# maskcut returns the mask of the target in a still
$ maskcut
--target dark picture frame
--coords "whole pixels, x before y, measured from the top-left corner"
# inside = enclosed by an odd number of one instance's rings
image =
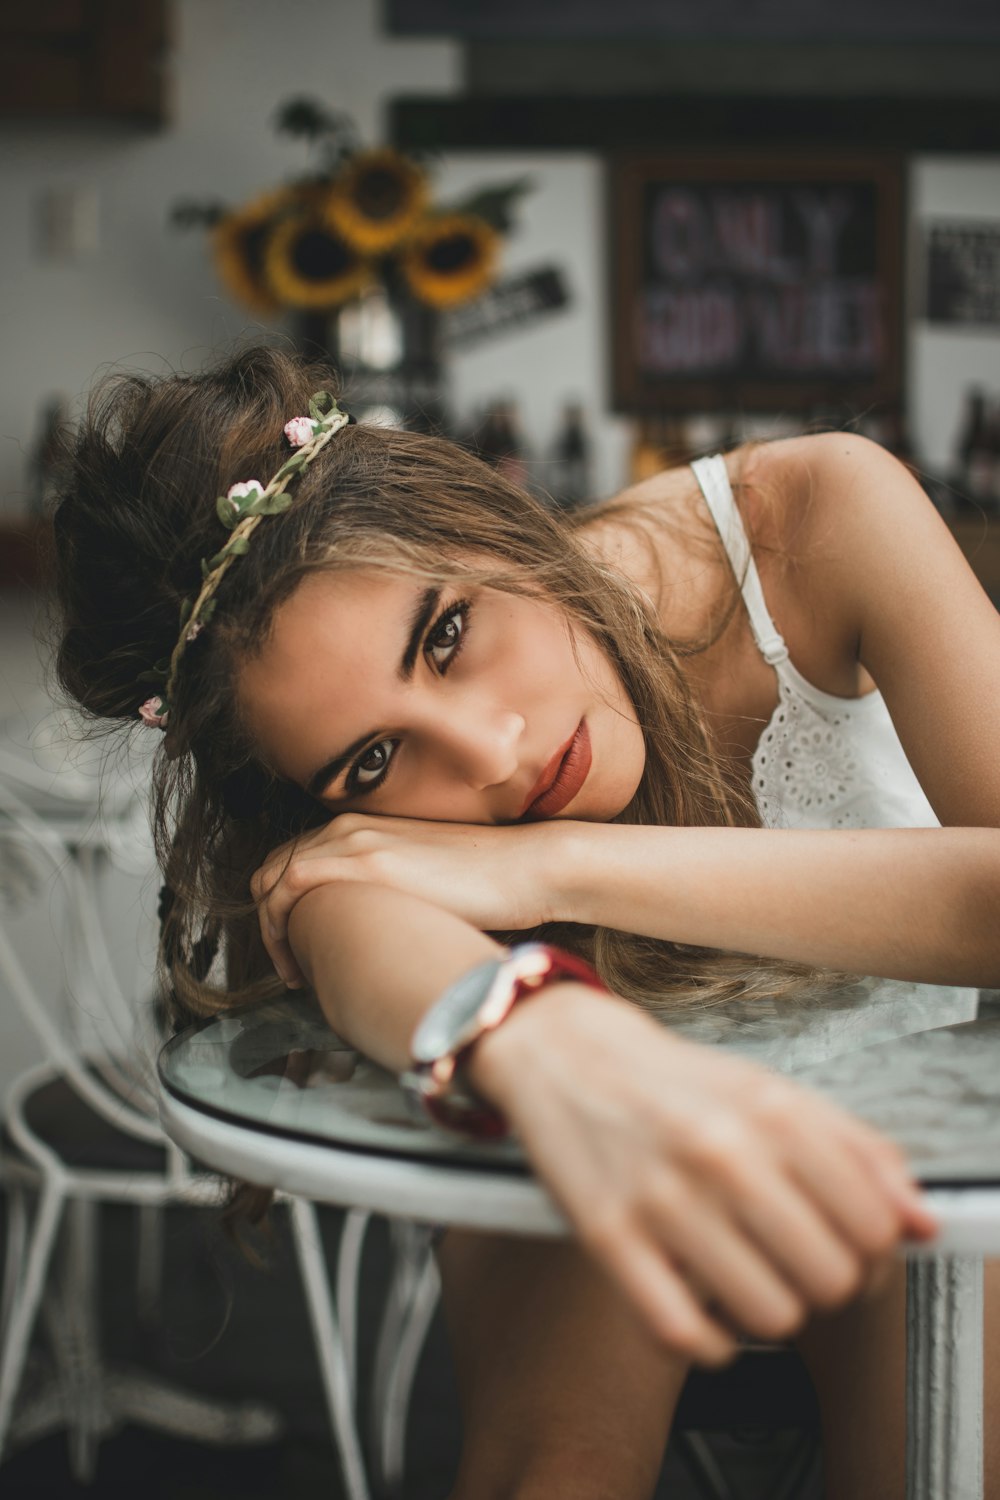
[[[611,403],[616,411],[638,415],[690,411],[795,411],[847,406],[856,411],[873,405],[899,407],[901,396],[903,162],[896,154],[759,152],[626,154],[609,161]]]

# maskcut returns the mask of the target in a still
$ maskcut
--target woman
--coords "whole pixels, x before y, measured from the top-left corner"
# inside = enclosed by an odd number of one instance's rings
[[[351,425],[317,391],[325,376],[271,350],[251,350],[203,377],[123,381],[95,397],[55,525],[65,623],[61,679],[90,713],[165,728],[167,754],[156,775],[158,823],[171,896],[163,952],[181,1008],[202,1011],[308,981],[337,1031],[391,1068],[407,1068],[414,1029],[485,962],[507,982],[514,971],[495,936],[535,933],[592,958],[608,988],[556,956],[551,981],[460,1057],[481,1129],[508,1122],[576,1228],[576,1242],[554,1245],[449,1231],[438,1250],[466,1424],[458,1496],[648,1496],[688,1365],[730,1359],[738,1334],[799,1339],[825,1409],[828,1496],[887,1496],[902,1490],[901,1277],[886,1266],[901,1237],[930,1238],[936,1228],[894,1147],[829,1104],[743,1060],[686,1042],[653,1019],[740,995],[802,995],[820,967],[976,986],[1000,977],[1000,780],[995,767],[1000,708],[985,688],[1000,671],[999,620],[915,480],[874,444],[837,434],[772,443],[667,474],[567,522],[446,442]],[[226,984],[208,982],[216,938],[226,928]],[[448,1037],[439,1060],[451,1066],[461,1039]],[[878,1272],[890,1284],[858,1301]]]

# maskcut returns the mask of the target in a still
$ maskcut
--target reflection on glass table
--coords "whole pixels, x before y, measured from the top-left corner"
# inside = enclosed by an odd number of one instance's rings
[[[940,1027],[937,1016],[956,1014],[956,999],[971,992],[898,982],[861,980],[826,993],[812,1004],[731,1006],[702,1014],[672,1028],[691,1039],[726,1047],[814,1086],[887,1132],[905,1148],[918,1177],[927,1184],[1000,1181],[1000,1015]],[[473,1142],[441,1131],[413,1109],[392,1075],[336,1037],[313,1000],[297,996],[224,1014],[178,1035],[165,1047],[160,1060],[161,1081],[171,1096],[196,1109],[261,1129],[366,1152],[526,1174],[529,1170],[516,1142]],[[965,1001],[971,1018],[975,1001]]]

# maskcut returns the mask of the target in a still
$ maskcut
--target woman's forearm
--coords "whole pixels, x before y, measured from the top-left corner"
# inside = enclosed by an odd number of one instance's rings
[[[994,985],[1000,983],[1000,830],[959,828],[828,831],[666,827],[568,823],[555,877],[554,917],[602,925],[680,942],[924,982]]]
[[[333,1029],[362,1053],[399,1073],[409,1064],[411,1035],[422,1016],[449,985],[474,966],[504,952],[499,945],[465,921],[423,900],[380,886],[352,883],[319,886],[300,899],[292,914],[289,928],[293,951]],[[547,986],[528,1006],[518,1007],[502,1027],[481,1037],[466,1068],[475,1089],[507,1112],[516,1107],[520,1094],[532,1092],[531,1065],[545,1064],[542,1054],[558,1055],[560,1032],[570,1011],[592,1014],[596,1004],[622,1006],[617,996],[599,996],[581,984],[563,981]]]
[[[320,886],[301,897],[290,917],[289,930],[293,951],[333,1029],[368,1056],[397,1072],[408,1065],[410,1037],[424,1012],[460,974],[503,951],[493,940],[456,916],[414,897],[383,887],[351,882]]]

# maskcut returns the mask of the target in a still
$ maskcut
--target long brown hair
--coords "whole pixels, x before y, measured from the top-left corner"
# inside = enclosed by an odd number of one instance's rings
[[[298,477],[290,510],[264,523],[219,588],[216,618],[185,654],[170,715],[169,736],[154,772],[153,805],[158,854],[167,883],[161,959],[179,1016],[200,1015],[281,991],[263,949],[249,892],[249,878],[271,849],[329,816],[300,790],[276,778],[258,759],[233,689],[238,662],[261,647],[275,608],[313,571],[377,565],[436,581],[460,578],[514,592],[541,592],[556,602],[576,629],[588,632],[615,667],[637,712],[647,750],[641,786],[618,820],[629,823],[755,826],[760,820],[748,786],[716,752],[682,666],[682,649],[665,637],[643,592],[583,545],[576,526],[461,449],[442,439],[361,424],[343,430]],[[270,478],[287,456],[282,427],[318,389],[336,390],[332,372],[271,347],[256,346],[197,376],[113,376],[94,392],[74,443],[70,476],[55,516],[58,592],[64,621],[57,665],[61,683],[90,716],[136,725],[136,708],[152,691],[141,679],[174,648],[181,602],[198,591],[200,559],[217,551],[221,538],[213,500],[238,480]],[[804,969],[576,924],[548,933],[591,958],[611,988],[660,1013],[795,988]],[[220,937],[225,941],[226,973],[211,968]]]

